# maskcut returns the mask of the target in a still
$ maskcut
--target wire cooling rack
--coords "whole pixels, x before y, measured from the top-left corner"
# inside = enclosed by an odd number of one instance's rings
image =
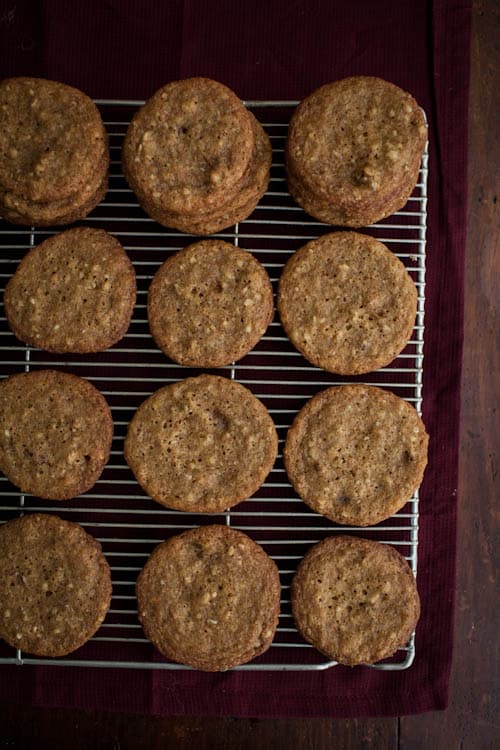
[[[60,368],[87,378],[105,395],[112,409],[115,430],[110,461],[93,490],[67,503],[51,503],[23,494],[0,476],[0,519],[1,523],[26,512],[50,512],[80,523],[101,542],[112,571],[113,595],[110,612],[96,636],[71,656],[54,659],[33,658],[0,642],[0,663],[164,669],[186,669],[162,658],[145,639],[137,618],[134,588],[137,575],[154,547],[174,533],[208,523],[224,523],[245,532],[264,547],[279,566],[282,585],[281,614],[276,638],[268,652],[240,670],[320,670],[336,665],[303,641],[293,624],[289,593],[291,579],[301,558],[312,544],[335,532],[350,533],[392,544],[407,558],[416,575],[418,534],[418,494],[395,516],[372,528],[339,527],[309,509],[295,494],[284,471],[281,452],[287,430],[300,407],[320,389],[347,382],[365,382],[388,389],[412,403],[421,413],[424,319],[425,251],[428,155],[425,151],[417,187],[404,209],[378,224],[368,227],[365,232],[384,242],[406,265],[419,291],[417,319],[411,340],[401,355],[388,367],[366,376],[341,380],[309,364],[289,343],[276,316],[263,339],[245,359],[216,372],[242,383],[266,404],[275,422],[280,440],[279,456],[273,471],[257,494],[225,514],[210,516],[170,511],[154,503],[136,483],[122,456],[127,425],[140,402],[161,386],[201,372],[173,364],[156,347],[147,329],[146,298],[149,282],[161,263],[172,253],[193,241],[192,237],[161,227],[144,214],[121,174],[121,142],[134,111],[143,102],[99,100],[99,106],[110,136],[111,160],[110,189],[101,205],[81,224],[101,227],[118,237],[135,265],[139,294],[131,326],[123,340],[105,353],[82,357],[54,355],[22,345],[8,329],[4,309],[0,307],[0,376],[46,368]],[[332,228],[312,219],[296,206],[287,191],[283,159],[287,125],[296,102],[246,102],[263,124],[273,143],[273,163],[269,189],[251,218],[217,235],[254,253],[267,270],[275,287],[286,259],[304,243],[328,231]],[[2,291],[25,252],[55,232],[49,229],[20,228],[0,221],[0,287]],[[414,636],[393,658],[372,667],[385,670],[403,670],[410,666],[415,656]]]

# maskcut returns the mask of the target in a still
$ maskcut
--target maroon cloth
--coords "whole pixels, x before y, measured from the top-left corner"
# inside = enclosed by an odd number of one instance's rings
[[[466,203],[466,160],[469,65],[470,7],[469,0],[355,0],[254,0],[245,4],[228,0],[159,2],[155,0],[87,0],[81,3],[52,0],[38,3],[0,1],[0,75],[36,74],[73,84],[96,98],[145,98],[167,81],[200,73],[221,80],[246,99],[300,99],[320,84],[356,73],[382,76],[410,91],[427,112],[430,128],[430,184],[424,390],[424,419],[431,436],[429,464],[422,490],[418,581],[422,602],[422,617],[417,630],[416,659],[411,669],[403,672],[382,672],[364,668],[336,667],[324,672],[202,674],[194,672],[158,672],[52,667],[0,667],[0,700],[42,706],[70,706],[175,715],[288,716],[326,716],[401,715],[446,707],[452,649],[456,529],[458,439]]]

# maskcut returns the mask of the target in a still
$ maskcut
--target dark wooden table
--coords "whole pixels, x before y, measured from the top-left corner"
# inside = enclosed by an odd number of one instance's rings
[[[473,15],[473,26],[469,145],[469,198],[465,293],[465,344],[463,365],[457,598],[454,659],[449,709],[413,717],[348,720],[317,719],[249,720],[229,719],[155,718],[70,710],[50,710],[0,707],[0,748],[109,748],[113,750],[129,748],[195,748],[248,749],[287,748],[305,750],[374,748],[411,750],[415,749],[500,748],[499,664],[496,583],[499,566],[498,519],[495,524],[495,489],[497,474],[495,434],[499,363],[498,314],[499,244],[497,193],[500,152],[498,135],[500,6],[496,0],[475,0]]]

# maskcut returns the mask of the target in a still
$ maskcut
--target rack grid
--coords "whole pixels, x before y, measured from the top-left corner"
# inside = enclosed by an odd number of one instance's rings
[[[279,566],[282,588],[281,616],[273,646],[254,662],[235,668],[241,670],[322,670],[335,665],[303,640],[294,627],[289,598],[290,581],[301,558],[312,544],[333,533],[351,533],[394,545],[407,558],[416,576],[418,537],[418,491],[399,513],[375,527],[339,527],[311,510],[297,496],[288,481],[280,455],[287,429],[306,400],[323,388],[348,382],[363,382],[388,389],[412,403],[421,414],[424,325],[428,150],[424,154],[417,186],[404,209],[363,231],[384,242],[405,264],[418,288],[418,311],[412,338],[403,352],[390,366],[360,377],[341,379],[310,365],[288,341],[276,316],[257,347],[239,362],[216,371],[245,385],[268,406],[279,434],[279,456],[272,472],[257,494],[224,514],[210,516],[171,511],[155,504],[138,486],[123,457],[123,443],[128,422],[141,402],[161,385],[199,374],[200,370],[178,366],[166,358],[155,346],[147,325],[146,298],[149,282],[161,263],[172,253],[197,239],[160,226],[145,215],[121,174],[121,143],[131,117],[142,101],[97,100],[110,137],[111,160],[110,187],[104,200],[81,225],[102,227],[120,239],[135,266],[138,286],[137,302],[129,331],[119,343],[100,355],[52,355],[23,345],[9,330],[2,305],[0,309],[0,376],[51,367],[64,369],[89,379],[105,396],[113,412],[115,431],[110,460],[93,490],[66,503],[45,502],[20,492],[0,476],[0,523],[26,512],[50,512],[80,523],[101,542],[112,571],[113,595],[110,612],[97,634],[75,653],[63,658],[47,659],[28,656],[0,641],[0,664],[38,664],[183,670],[188,668],[163,659],[145,638],[137,619],[134,586],[138,574],[155,545],[174,533],[208,523],[224,523],[247,533],[264,547]],[[293,201],[287,191],[283,157],[287,125],[296,102],[283,101],[245,102],[263,124],[274,145],[270,187],[250,219],[215,235],[254,253],[269,272],[274,289],[286,259],[306,242],[332,229],[308,216]],[[52,229],[20,228],[0,221],[0,289],[1,293],[25,252],[56,231]],[[370,667],[385,670],[401,670],[410,667],[415,655],[414,635],[394,657]]]

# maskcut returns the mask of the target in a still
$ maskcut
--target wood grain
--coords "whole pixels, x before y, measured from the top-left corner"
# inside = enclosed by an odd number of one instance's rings
[[[448,711],[400,719],[400,747],[405,750],[422,747],[482,749],[500,747],[499,701],[500,677],[498,602],[498,571],[500,567],[500,546],[498,542],[498,419],[496,414],[499,394],[500,350],[498,332],[498,317],[500,294],[499,215],[498,209],[500,152],[498,118],[500,103],[499,63],[500,5],[492,0],[477,0],[473,7],[473,23],[469,120],[469,197],[465,289],[465,332],[462,385],[461,444],[459,484],[458,562],[454,660]]]
[[[0,748],[20,748],[24,750],[52,748],[78,750],[136,750],[140,748],[170,750],[260,750],[287,748],[305,750],[341,749],[372,750],[376,748],[395,750],[398,746],[397,719],[338,720],[322,719],[303,720],[297,719],[262,720],[254,719],[168,718],[144,717],[72,710],[4,709],[1,714],[2,724]]]

